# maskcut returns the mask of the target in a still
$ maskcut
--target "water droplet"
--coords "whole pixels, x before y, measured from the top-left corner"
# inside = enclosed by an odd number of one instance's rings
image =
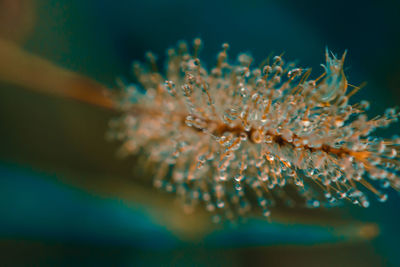
[[[225,204],[223,200],[217,200],[217,207],[220,208],[224,208]]]
[[[314,199],[308,199],[306,203],[307,206],[311,208],[316,208],[320,206],[320,202],[318,200]]]
[[[264,209],[262,214],[264,215],[262,216],[269,218],[271,214],[270,210],[266,209]]]
[[[378,200],[381,202],[386,202],[388,198],[387,194],[381,194],[378,196]]]
[[[238,183],[235,185],[235,189],[239,191],[242,190],[242,186]]]

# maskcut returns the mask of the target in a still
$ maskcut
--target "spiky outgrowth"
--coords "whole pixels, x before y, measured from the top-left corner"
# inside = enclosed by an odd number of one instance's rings
[[[215,68],[207,71],[198,57],[201,41],[195,38],[192,55],[186,43],[181,42],[176,49],[169,49],[165,73],[158,73],[154,55],[148,53],[148,64],[134,63],[133,70],[139,84],[123,86],[114,103],[125,114],[111,122],[110,137],[123,142],[121,150],[124,154],[146,153],[149,160],[159,165],[154,180],[155,186],[177,194],[189,208],[203,201],[207,210],[219,216],[230,218],[243,215],[252,209],[251,203],[257,203],[265,217],[270,215],[269,207],[280,201],[290,204],[304,204],[309,207],[331,206],[345,198],[357,205],[368,207],[369,203],[363,189],[368,189],[383,202],[388,197],[378,190],[378,186],[400,189],[400,179],[396,174],[400,165],[397,159],[400,139],[386,140],[369,136],[372,131],[396,121],[399,114],[393,109],[388,109],[384,116],[368,119],[364,112],[370,105],[365,101],[351,105],[348,100],[359,88],[347,93],[348,85],[343,69],[344,55],[340,60],[326,51],[326,62],[323,73],[318,79],[308,80],[311,70],[296,67],[290,63],[285,63],[280,56],[276,56],[259,67],[251,68],[252,58],[247,54],[240,54],[236,64],[229,63],[227,52],[229,45],[223,44],[223,50],[218,54]]]

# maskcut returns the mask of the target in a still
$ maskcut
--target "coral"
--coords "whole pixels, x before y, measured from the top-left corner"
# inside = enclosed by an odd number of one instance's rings
[[[153,185],[177,194],[187,208],[203,202],[207,210],[223,217],[232,218],[246,214],[252,209],[259,209],[265,217],[270,215],[270,207],[278,203],[302,205],[309,207],[332,206],[346,199],[359,206],[369,207],[366,191],[371,192],[381,201],[385,201],[388,196],[376,188],[400,188],[400,179],[396,174],[400,165],[397,159],[400,142],[400,137],[389,140],[369,136],[377,128],[384,127],[397,120],[399,113],[389,108],[384,115],[369,119],[365,113],[369,106],[365,100],[351,105],[348,99],[361,88],[353,86],[351,91],[343,70],[345,53],[340,59],[326,51],[326,62],[323,66],[324,73],[316,79],[308,79],[312,70],[297,67],[292,63],[286,63],[279,55],[266,60],[258,67],[251,67],[253,59],[249,54],[240,54],[235,64],[229,63],[227,52],[229,46],[225,43],[218,55],[215,67],[208,71],[198,56],[202,44],[200,39],[195,39],[191,54],[186,42],[180,42],[177,48],[169,48],[165,74],[158,72],[155,55],[147,53],[147,64],[134,63],[133,68],[138,84],[125,84],[115,97],[115,104],[124,114],[110,122],[111,128],[109,137],[122,142],[121,154],[143,154],[158,165]]]

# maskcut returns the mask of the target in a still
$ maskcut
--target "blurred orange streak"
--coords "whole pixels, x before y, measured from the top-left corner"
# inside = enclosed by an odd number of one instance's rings
[[[88,78],[73,72],[64,69],[48,61],[23,50],[12,42],[0,39],[0,80],[40,92],[78,100],[84,102],[106,108],[112,108],[112,102],[110,98],[105,95],[106,89],[100,84]]]

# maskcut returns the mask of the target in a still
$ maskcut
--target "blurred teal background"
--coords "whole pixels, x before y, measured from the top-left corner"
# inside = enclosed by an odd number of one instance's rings
[[[160,204],[166,199],[173,204],[170,197],[151,188],[149,184],[151,173],[138,167],[137,159],[115,160],[116,144],[107,143],[104,139],[108,119],[116,115],[111,112],[70,101],[36,94],[8,84],[1,84],[0,97],[0,244],[5,263],[15,265],[218,266],[268,265],[277,266],[400,266],[399,194],[391,191],[388,203],[373,202],[369,209],[360,209],[349,205],[330,211],[296,211],[283,216],[286,220],[269,222],[252,218],[246,223],[235,225],[199,225],[194,235],[184,219],[180,220],[189,228],[181,233],[163,219],[179,213]],[[205,44],[200,56],[211,65],[214,61],[222,43],[227,42],[231,45],[229,55],[233,58],[239,52],[249,51],[259,63],[273,51],[277,53],[285,52],[285,58],[298,61],[301,66],[311,66],[315,77],[319,75],[326,45],[335,53],[340,54],[347,48],[346,71],[350,83],[357,85],[365,81],[369,84],[355,96],[353,101],[365,99],[371,102],[370,117],[382,113],[387,107],[400,105],[400,5],[398,1],[261,1],[257,0],[221,2],[217,1],[193,1],[173,0],[169,1],[97,0],[77,1],[36,0],[33,6],[36,17],[33,28],[26,36],[22,46],[27,50],[62,66],[92,78],[109,87],[114,87],[116,76],[130,78],[131,60],[143,60],[145,52],[152,50],[163,61],[166,49],[182,39],[189,41],[200,36]],[[356,235],[362,222],[378,224],[380,233],[376,239],[361,238]],[[376,133],[388,137],[400,131],[397,123],[388,129]],[[195,221],[209,221],[202,213]],[[161,197],[161,202],[150,202]]]

